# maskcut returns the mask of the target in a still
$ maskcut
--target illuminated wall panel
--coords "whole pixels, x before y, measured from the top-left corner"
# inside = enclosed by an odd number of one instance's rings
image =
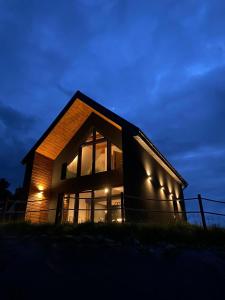
[[[48,222],[48,212],[43,210],[48,210],[48,203],[50,196],[50,191],[52,176],[53,160],[50,159],[38,153],[35,153],[34,158],[31,178],[31,182],[28,196],[28,200],[25,219],[33,223]]]

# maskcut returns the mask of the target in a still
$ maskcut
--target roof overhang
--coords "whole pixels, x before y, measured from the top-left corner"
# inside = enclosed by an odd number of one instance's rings
[[[181,176],[172,166],[153,144],[144,134],[140,129],[124,119],[88,97],[79,91],[78,90],[65,107],[52,123],[46,131],[36,143],[34,146],[28,153],[23,160],[22,163],[26,163],[30,156],[36,152],[53,160],[55,160],[60,153],[73,137],[92,113],[96,114],[120,130],[124,129],[128,129],[137,142],[152,156],[156,159],[165,170],[184,187],[186,187],[187,183]]]
[[[53,122],[47,130],[28,153],[23,160],[22,163],[26,163],[27,159],[35,152],[43,155],[53,160],[55,160],[62,150],[88,118],[92,113],[96,114],[112,125],[121,130],[123,126],[129,126],[135,128],[135,126],[104,107],[85,95],[78,91],[72,98],[66,106]]]

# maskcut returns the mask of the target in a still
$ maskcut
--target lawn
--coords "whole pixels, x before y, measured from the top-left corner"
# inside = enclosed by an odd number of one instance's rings
[[[49,224],[35,225],[24,223],[0,225],[0,283],[1,299],[15,299],[19,300],[42,299],[96,299],[100,298],[113,299],[205,299],[225,299],[225,230],[218,228],[211,228],[205,231],[200,227],[183,224],[177,224],[165,226],[150,226],[139,224],[83,224],[76,226],[69,225],[54,226]]]

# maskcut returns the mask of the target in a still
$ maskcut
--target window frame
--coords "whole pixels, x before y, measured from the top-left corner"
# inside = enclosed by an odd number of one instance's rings
[[[90,176],[98,174],[105,172],[108,172],[112,170],[111,159],[112,143],[105,137],[96,138],[96,132],[98,132],[101,136],[102,134],[95,128],[94,127],[90,133],[91,135],[92,133],[92,140],[88,141],[84,141],[79,147],[78,154],[78,158],[76,174],[75,178],[86,176]],[[107,166],[106,171],[101,171],[96,173],[96,145],[102,143],[106,141],[106,161],[107,159],[106,166]],[[92,161],[92,166],[90,174],[85,175],[81,175],[82,171],[82,148],[91,145],[92,145],[92,153],[91,157]],[[66,166],[69,164],[64,162],[62,165],[62,171],[64,167],[65,169],[65,164]],[[61,176],[61,179],[70,179],[73,177],[69,178],[65,177],[67,176]]]

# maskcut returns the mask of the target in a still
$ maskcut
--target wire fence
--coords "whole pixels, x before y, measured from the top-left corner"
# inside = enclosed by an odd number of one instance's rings
[[[187,221],[192,224],[197,224],[202,225],[204,229],[213,225],[225,227],[225,200],[219,200],[203,197],[199,194],[197,197],[185,198],[167,199],[145,198],[132,195],[121,194],[115,206],[108,197],[98,199],[81,197],[73,199],[73,208],[68,202],[65,206],[65,199],[62,201],[61,206],[43,208],[41,203],[46,203],[46,199],[32,200],[27,201],[19,200],[12,200],[0,201],[0,222],[10,222],[28,220],[34,218],[36,222],[44,222],[49,220],[49,216],[52,215],[52,219],[57,223],[107,222],[151,222],[156,223],[167,222]],[[100,201],[105,201],[104,205],[96,204]],[[81,201],[85,203],[85,206],[78,206]]]

